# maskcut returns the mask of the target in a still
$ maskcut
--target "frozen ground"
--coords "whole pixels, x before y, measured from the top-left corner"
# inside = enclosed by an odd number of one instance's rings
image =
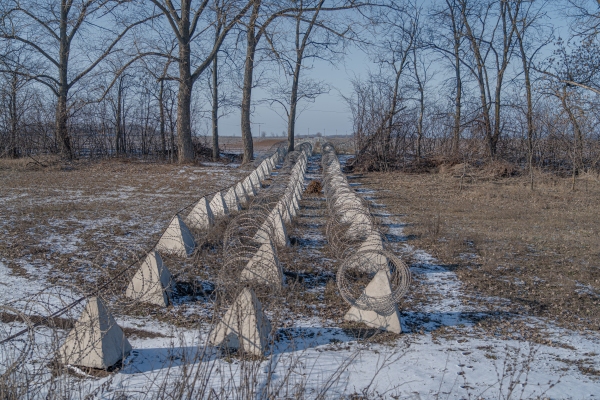
[[[412,247],[404,233],[402,216],[390,214],[367,183],[349,177],[354,188],[370,202],[392,249],[407,259],[411,259],[414,285],[405,302],[400,304],[404,333],[397,338],[380,343],[358,339],[350,332],[338,325],[339,318],[308,317],[298,318],[290,317],[285,326],[279,328],[271,351],[264,360],[241,362],[235,358],[221,357],[214,349],[204,346],[211,325],[200,321],[195,328],[178,328],[151,317],[117,316],[120,326],[158,333],[159,337],[132,337],[130,341],[134,349],[119,372],[103,378],[84,377],[69,381],[74,393],[94,393],[95,398],[162,398],[181,398],[192,385],[203,390],[190,397],[236,398],[243,397],[263,398],[270,394],[280,398],[296,394],[303,398],[336,398],[358,394],[371,398],[555,398],[592,399],[600,396],[600,378],[589,372],[600,369],[600,336],[591,334],[582,335],[574,331],[558,328],[545,321],[524,316],[503,319],[503,328],[491,331],[482,327],[481,322],[498,318],[503,299],[489,299],[488,307],[475,306],[454,273],[425,252]],[[312,223],[300,232],[295,250],[316,261],[315,266],[325,277],[335,272],[324,248],[323,223]],[[25,273],[18,275],[0,262],[0,273],[5,277],[0,295],[2,305],[13,301],[21,294],[33,294],[43,286],[31,266],[22,262]],[[70,235],[47,236],[47,245],[65,249],[70,254],[77,254],[82,245]],[[319,178],[318,156],[311,158],[306,182]],[[544,338],[532,340],[522,329],[523,325],[532,328]],[[343,316],[344,310],[329,310],[335,316]],[[323,289],[317,281],[313,290],[321,294]],[[309,210],[300,210],[301,218],[310,216]],[[194,170],[183,170],[180,174],[193,176]],[[317,198],[309,203],[312,207],[324,198]],[[245,391],[253,391],[255,396],[244,396]],[[98,213],[99,221],[110,222]],[[187,390],[177,385],[186,382]],[[315,308],[325,306],[316,302]]]
[[[377,194],[356,184],[369,198],[387,233],[390,246],[400,253],[410,253],[417,262],[410,267],[414,278],[419,283],[418,287],[429,301],[406,308],[402,311],[402,322],[407,331],[395,342],[383,344],[364,343],[347,334],[344,330],[334,326],[324,327],[318,319],[301,322],[286,330],[292,338],[277,342],[269,358],[257,366],[256,387],[276,388],[281,386],[290,391],[302,386],[306,397],[318,396],[326,386],[325,398],[335,398],[353,393],[365,393],[367,397],[424,398],[436,397],[455,398],[594,398],[600,391],[600,382],[597,377],[584,375],[579,367],[587,365],[598,368],[599,337],[584,336],[558,328],[538,320],[525,321],[543,330],[551,344],[543,345],[519,339],[517,331],[514,339],[499,338],[489,335],[477,328],[477,320],[493,317],[493,300],[485,311],[469,306],[456,275],[438,264],[432,256],[407,244],[404,238],[401,216],[387,214],[385,205],[377,203]],[[177,345],[170,340],[135,341],[136,353],[128,359],[128,365],[119,376],[119,385],[135,392],[152,390],[148,382],[162,382],[167,374],[173,379],[182,367],[169,363],[172,348],[181,353],[174,358],[182,359],[184,351],[203,352],[206,334],[192,339],[191,334],[185,345]],[[197,369],[210,376],[207,383],[217,393],[235,393],[249,372],[234,361],[217,358],[208,350],[202,362],[206,366],[194,365]],[[323,238],[318,231],[307,232],[306,251],[319,251],[313,243],[321,243]],[[441,328],[452,328],[452,333],[442,336],[434,334]],[[307,180],[318,177],[308,174]]]

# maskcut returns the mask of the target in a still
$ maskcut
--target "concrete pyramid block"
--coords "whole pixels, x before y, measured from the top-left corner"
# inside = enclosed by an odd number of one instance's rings
[[[351,307],[349,311],[345,314],[344,319],[350,321],[356,321],[364,323],[368,326],[400,334],[402,331],[399,312],[395,304],[391,313],[387,315],[374,311],[369,311],[361,310],[355,307]],[[389,272],[385,270],[379,270],[374,277],[364,290],[363,295],[378,297],[386,296],[391,294],[391,287],[389,279]]]
[[[255,172],[257,176],[260,181],[264,181],[266,179],[263,168],[261,163],[255,170]]]
[[[122,330],[99,298],[91,297],[88,302],[79,319],[67,336],[63,345],[59,348],[57,356],[60,363],[99,369],[108,369],[126,357],[131,352],[132,348]]]
[[[277,207],[272,210],[267,219],[258,230],[253,238],[258,243],[263,244],[271,242],[275,244],[278,247],[282,247],[289,246],[290,244],[286,229],[279,210]]]
[[[235,189],[235,186],[233,186],[224,194],[223,199],[227,207],[227,209],[229,213],[238,211],[241,209],[240,202]]]
[[[271,239],[272,233],[272,229],[271,225],[267,219],[261,226],[257,231],[254,236],[253,238],[257,243],[261,244],[272,243]]]
[[[165,307],[169,304],[172,290],[172,278],[170,273],[164,265],[160,256],[156,251],[151,251],[133,277],[126,290],[126,297],[146,303],[154,304]]]
[[[351,222],[345,234],[346,237],[352,239],[359,239],[364,233],[372,230],[373,228],[372,222],[361,218]]]
[[[370,233],[365,240],[361,245],[358,250],[358,252],[364,252],[363,256],[369,262],[370,266],[369,271],[371,272],[375,272],[381,269],[386,269],[388,266],[388,261],[387,257],[382,254],[377,253],[384,250],[383,242],[381,236],[378,232],[374,231],[375,232]]]
[[[242,182],[238,182],[235,186],[235,191],[238,198],[241,204],[247,204],[249,200],[249,197],[246,191]]]
[[[206,197],[203,197],[196,203],[194,207],[188,215],[185,221],[188,226],[197,229],[207,230],[214,225],[214,216],[208,201]]]
[[[178,214],[171,221],[168,227],[161,237],[156,247],[156,251],[175,254],[181,257],[186,257],[194,251],[195,247],[195,243],[192,234]]]
[[[290,206],[289,208],[290,212],[292,218],[295,218],[299,209],[299,205],[296,196],[292,196]]]
[[[288,224],[291,223],[292,217],[291,213],[289,209],[287,201],[286,202],[283,198],[278,202],[277,207],[282,218],[284,222]]]
[[[220,192],[215,193],[212,199],[209,204],[215,218],[223,217],[229,214],[229,211],[221,190]]]
[[[261,168],[265,177],[269,177],[271,174],[271,172],[268,166],[268,164],[266,160],[264,160],[260,165]]]
[[[269,214],[269,223],[271,224],[273,231],[273,241],[277,247],[282,247],[289,246],[290,244],[286,229],[282,218],[279,210],[276,208]]]
[[[296,187],[295,185],[294,192],[294,193],[297,198],[298,201],[299,199],[300,201],[302,192],[303,188],[303,184],[300,180]]]
[[[222,319],[211,333],[208,341],[214,346],[219,346],[243,350],[245,352],[258,356],[262,356],[267,348],[271,329],[271,325],[263,311],[261,304],[252,290],[248,288],[244,288]]]
[[[254,197],[256,194],[255,188],[253,183],[250,177],[246,177],[242,182],[242,184],[247,195],[250,196]]]
[[[260,178],[256,170],[249,175],[249,177],[255,189],[255,191],[260,190],[262,187],[260,180]]]
[[[253,282],[264,285],[280,288],[283,286],[283,272],[273,245],[270,241],[268,243],[264,243],[258,250],[242,271],[240,280]]]

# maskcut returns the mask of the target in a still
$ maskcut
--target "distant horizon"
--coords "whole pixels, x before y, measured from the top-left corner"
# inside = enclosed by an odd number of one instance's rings
[[[352,137],[354,134],[341,134],[337,133],[339,134],[335,134],[329,135],[330,134],[320,136],[314,135],[295,135],[295,138],[310,138],[329,137],[333,138],[338,137]],[[252,138],[255,139],[278,139],[287,140],[287,136],[269,136],[269,135],[262,137],[257,136],[253,135]],[[241,135],[226,135],[219,133],[219,138],[241,138]],[[194,137],[212,138],[212,134],[198,134]]]

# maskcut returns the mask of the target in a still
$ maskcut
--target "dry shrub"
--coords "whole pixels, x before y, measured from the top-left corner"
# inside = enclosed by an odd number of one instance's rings
[[[321,181],[317,180],[312,180],[305,190],[304,194],[318,194],[322,193],[322,185]]]
[[[460,176],[467,173],[471,168],[471,164],[464,162],[454,164],[456,163],[444,163],[439,166],[438,172],[441,174],[446,174],[454,176]]]
[[[484,165],[482,169],[483,176],[491,179],[495,179],[512,177],[520,175],[520,169],[514,164],[504,160],[493,160]]]

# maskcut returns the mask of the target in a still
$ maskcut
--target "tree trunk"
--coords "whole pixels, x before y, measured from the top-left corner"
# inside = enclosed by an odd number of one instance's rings
[[[257,41],[255,32],[255,28],[261,4],[261,0],[255,0],[247,32],[247,52],[245,62],[243,87],[242,92],[241,117],[242,139],[244,148],[243,163],[248,163],[252,161],[253,157],[253,144],[250,119],[251,103],[251,96],[253,81],[253,71]]]
[[[456,90],[455,101],[455,108],[453,132],[452,147],[452,155],[456,158],[458,158],[460,149],[461,114],[462,102],[462,85],[460,65],[460,54],[459,50],[460,42],[460,37],[457,32],[455,35],[454,45],[455,67]]]
[[[212,77],[212,119],[212,157],[215,162],[219,159],[219,149],[218,126],[218,111],[219,107],[218,100],[218,60],[216,54],[213,60]]]
[[[165,121],[164,98],[164,80],[160,79],[159,98],[159,108],[160,128],[160,132],[162,149],[162,156],[165,160],[167,157],[166,134],[165,129],[165,125],[166,121]]]
[[[178,94],[177,125],[178,147],[177,151],[179,164],[183,163],[192,162],[195,154],[192,141],[191,122],[191,108],[192,92],[194,81],[192,78],[191,65],[191,48],[190,44],[191,38],[190,29],[191,25],[190,16],[190,1],[180,1],[181,11],[178,23],[179,29],[179,58],[178,62],[179,68],[179,87]]]
[[[405,57],[403,57],[401,64],[396,73],[391,105],[388,118],[389,120],[384,142],[384,158],[390,156],[390,146],[394,124],[394,117],[396,113],[396,109],[398,105],[399,87],[399,83],[400,79],[403,69],[403,65]]]
[[[422,156],[422,148],[423,128],[424,108],[425,110],[424,101],[424,90],[419,79],[419,90],[420,94],[419,103],[419,115],[417,123],[417,162],[419,163]]]
[[[452,26],[453,42],[454,68],[456,83],[456,92],[454,101],[455,105],[455,109],[453,125],[451,149],[451,153],[454,158],[458,159],[460,151],[461,116],[462,108],[462,84],[460,62],[461,64],[460,49],[461,38],[463,33],[459,24],[456,7],[456,2],[447,0],[446,3],[451,21]],[[464,14],[465,3],[460,4],[461,9],[457,11],[462,15]]]
[[[57,102],[55,120],[55,133],[58,144],[59,142],[61,156],[68,160],[73,159],[73,154],[71,142],[68,132],[67,122],[68,118],[67,100],[68,98],[68,73],[69,45],[67,33],[68,13],[68,6],[65,0],[61,0],[61,7],[60,30],[59,65],[59,84],[57,94]]]
[[[117,90],[117,95],[116,120],[116,141],[115,146],[117,155],[123,155],[125,152],[125,141],[122,120],[122,78],[120,78],[119,83]]]
[[[15,72],[12,77],[11,82],[11,89],[9,98],[10,102],[10,119],[11,139],[9,145],[9,156],[13,158],[19,158],[18,137],[18,109],[17,105],[18,83],[18,76]]]
[[[301,65],[301,57],[298,57],[295,68],[294,73],[291,92],[289,117],[288,124],[288,152],[294,151],[295,129],[296,115],[297,111],[298,93],[299,77]]]
[[[500,65],[499,64],[496,79],[496,86],[494,103],[494,127],[492,137],[490,143],[490,153],[493,158],[496,155],[498,142],[501,134],[500,125],[501,127],[501,99],[503,80],[506,69],[509,63],[511,53],[512,41],[512,37],[514,32],[515,26],[511,25],[510,30],[508,29],[507,18],[507,12],[508,2],[503,1],[499,3],[500,7],[500,16],[502,24],[503,40],[502,57]]]
[[[179,79],[178,104],[177,125],[178,147],[178,163],[192,162],[194,159],[194,152],[191,134],[191,105],[193,82],[191,75],[190,54],[190,47],[186,40],[185,44],[180,43]]]

